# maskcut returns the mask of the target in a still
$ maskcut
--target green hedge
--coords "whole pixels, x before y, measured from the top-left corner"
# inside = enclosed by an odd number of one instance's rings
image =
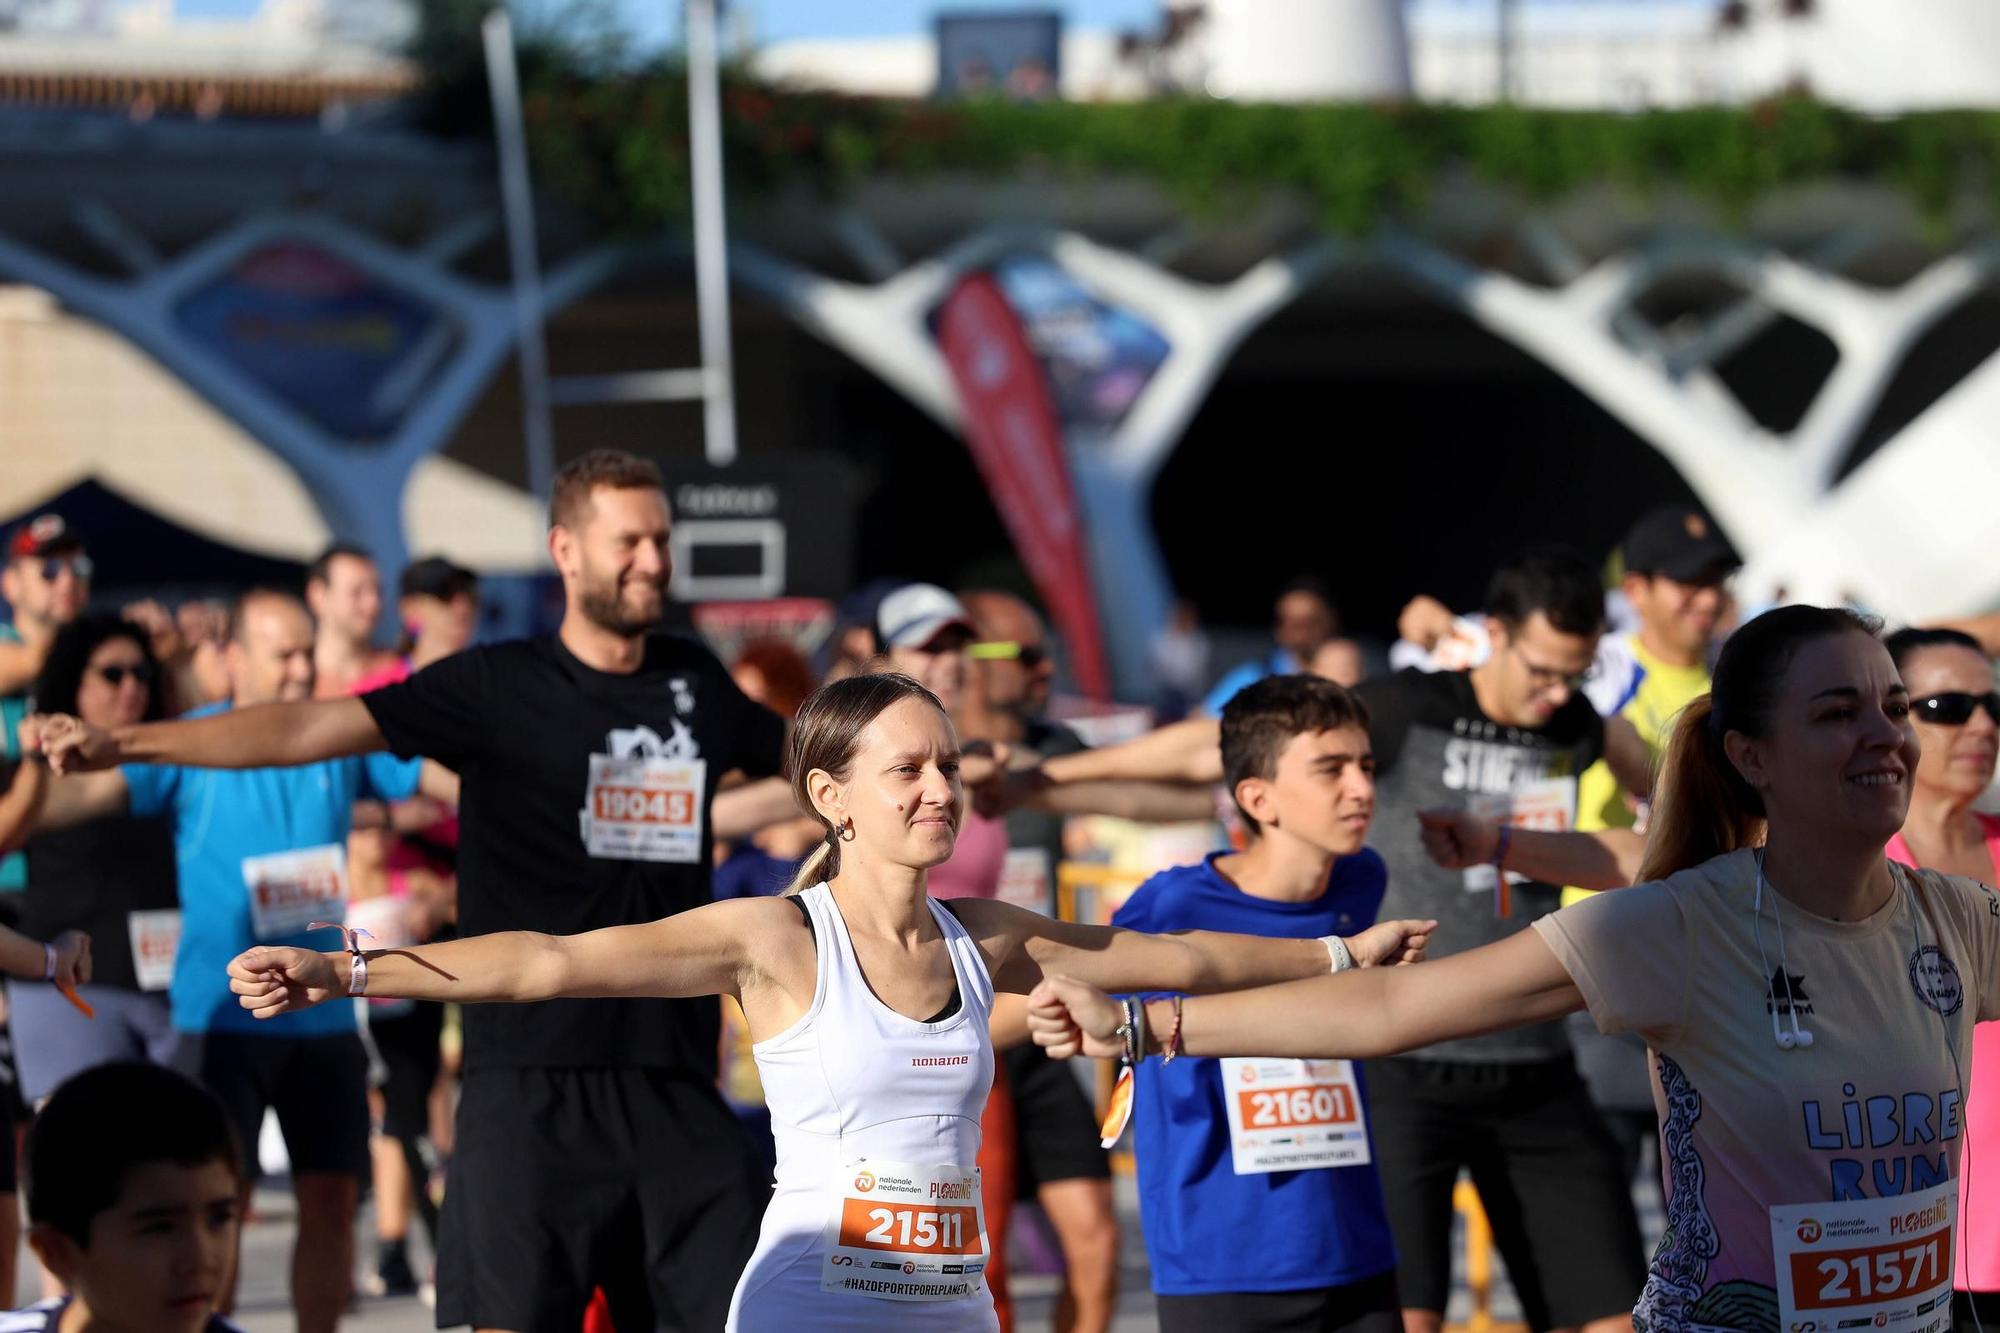
[[[831,199],[865,178],[917,179],[947,173],[1064,181],[1127,177],[1150,181],[1196,217],[1225,216],[1261,194],[1277,189],[1309,198],[1327,227],[1352,235],[1420,207],[1441,171],[1465,170],[1530,202],[1552,201],[1584,186],[1608,181],[1643,194],[1684,191],[1734,220],[1761,197],[1784,187],[1841,179],[1895,183],[1934,228],[1968,193],[1991,207],[2000,200],[2000,112],[1942,112],[1875,118],[1797,98],[1744,107],[1621,113],[1423,106],[1277,106],[1182,100],[1129,104],[936,103],[779,92],[736,79],[725,86],[725,142],[733,199],[746,208],[799,186]],[[607,79],[549,74],[531,83],[525,101],[540,178],[616,228],[651,228],[686,212],[688,198],[685,87],[677,74]]]

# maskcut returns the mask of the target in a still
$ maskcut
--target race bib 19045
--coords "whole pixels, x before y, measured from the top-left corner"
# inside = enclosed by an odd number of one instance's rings
[[[831,1191],[834,1205],[822,1275],[822,1290],[888,1300],[936,1302],[969,1298],[979,1291],[986,1259],[979,1171],[971,1166],[865,1160],[840,1169]]]
[[[582,836],[589,855],[600,858],[691,864],[700,861],[704,808],[705,761],[592,754],[585,803],[580,819]]]

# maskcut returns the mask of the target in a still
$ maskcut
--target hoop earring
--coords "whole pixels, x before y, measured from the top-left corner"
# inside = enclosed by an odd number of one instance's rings
[[[838,831],[837,835],[840,841],[850,842],[854,840],[856,834],[854,826],[851,820],[843,824]]]

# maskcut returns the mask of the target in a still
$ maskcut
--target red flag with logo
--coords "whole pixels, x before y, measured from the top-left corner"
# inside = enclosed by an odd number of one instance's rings
[[[1014,544],[1064,640],[1079,687],[1092,698],[1108,698],[1108,670],[1073,483],[1067,465],[1062,426],[1040,364],[1018,318],[992,274],[976,273],[965,278],[942,305],[938,322],[938,340],[957,387],[964,413],[966,440]]]

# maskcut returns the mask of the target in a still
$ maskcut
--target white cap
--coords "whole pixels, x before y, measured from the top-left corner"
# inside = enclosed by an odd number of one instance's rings
[[[883,649],[924,647],[944,629],[956,626],[975,633],[975,627],[964,607],[951,593],[933,584],[913,583],[900,587],[883,598],[876,613],[877,632]]]

